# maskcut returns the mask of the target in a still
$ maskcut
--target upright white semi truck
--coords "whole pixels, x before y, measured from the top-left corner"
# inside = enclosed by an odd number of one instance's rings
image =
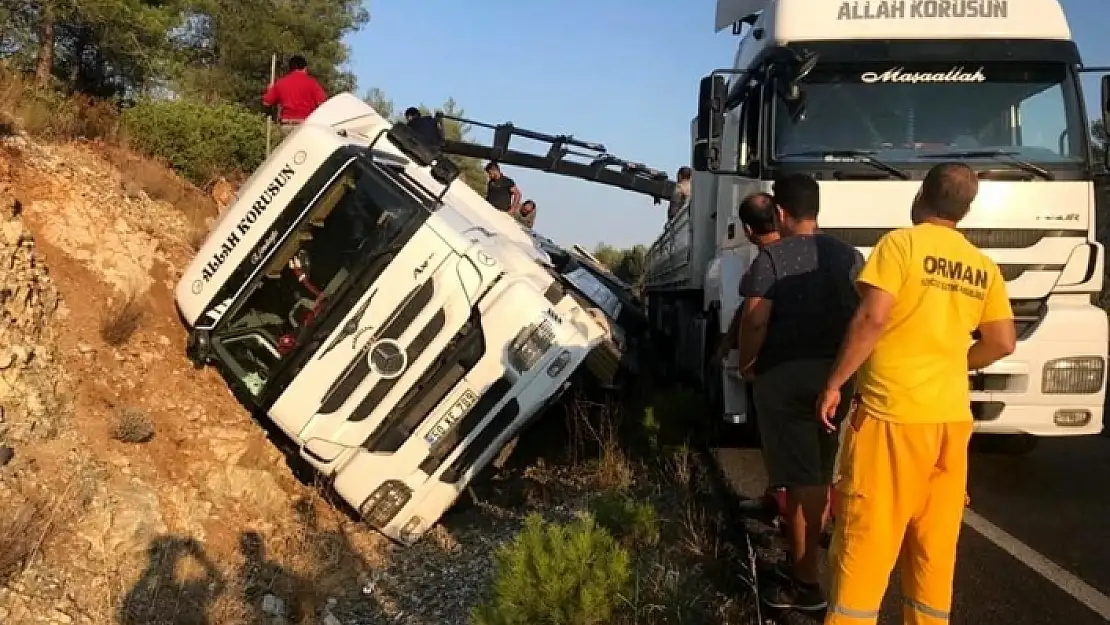
[[[420,538],[455,500],[473,476],[565,389],[576,369],[598,359],[591,371],[612,371],[613,339],[601,313],[562,276],[528,233],[457,179],[459,169],[434,146],[423,145],[405,125],[394,126],[352,94],[341,94],[329,99],[283,141],[242,187],[179,280],[175,300],[189,332],[189,356],[199,365],[214,364],[243,403],[281,429],[302,456],[376,529],[404,544]],[[668,190],[666,179],[655,183],[657,194]]]
[[[1059,0],[718,0],[716,30],[731,28],[740,41],[732,69],[715,71],[701,82],[697,117],[692,125],[694,179],[691,203],[672,220],[649,251],[647,293],[651,325],[675,345],[675,368],[712,390],[725,416],[736,423],[752,423],[745,386],[734,373],[736,350],[723,367],[711,356],[740,303],[736,285],[757,251],[743,236],[736,209],[750,192],[769,191],[774,178],[803,171],[820,182],[822,230],[854,245],[867,255],[884,232],[910,225],[908,209],[926,171],[940,161],[964,161],[980,173],[980,193],[960,230],[1000,265],[1019,329],[1016,353],[969,377],[978,432],[1005,436],[1012,449],[1030,449],[1036,437],[1092,434],[1102,430],[1108,337],[1107,316],[1093,301],[1104,283],[1104,248],[1096,239],[1096,186],[1106,168],[1093,154],[1080,78],[1085,69]],[[1101,116],[1107,118],[1108,81],[1102,77]]]

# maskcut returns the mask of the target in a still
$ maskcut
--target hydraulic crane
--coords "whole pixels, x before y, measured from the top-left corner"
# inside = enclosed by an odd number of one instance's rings
[[[492,145],[462,140],[445,140],[441,148],[444,153],[465,157],[496,161],[502,164],[522,167],[595,182],[647,195],[653,198],[656,204],[671,198],[676,187],[666,173],[646,165],[625,160],[609,153],[604,144],[577,139],[570,135],[552,135],[518,127],[510,122],[495,125],[437,112],[435,118],[442,131],[443,120],[449,120],[494,131]],[[535,154],[510,148],[509,144],[513,136],[549,144],[546,154]],[[585,158],[587,162],[567,159],[569,157]]]

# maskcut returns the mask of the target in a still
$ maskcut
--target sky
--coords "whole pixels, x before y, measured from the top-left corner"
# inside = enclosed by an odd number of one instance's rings
[[[426,104],[434,108],[451,96],[470,118],[489,123],[513,122],[518,127],[603,143],[611,154],[673,173],[690,159],[691,120],[695,117],[699,79],[713,70],[731,66],[738,41],[729,30],[714,34],[715,0],[420,0],[367,0],[372,21],[361,31],[347,38],[361,96],[372,86],[382,89],[400,111],[409,105]],[[602,242],[621,247],[651,243],[664,227],[666,206],[643,195],[572,178],[505,166],[504,171],[516,181],[524,197],[537,202],[536,229],[562,245],[577,243],[590,249]],[[1104,34],[1110,13],[1110,0],[1061,0],[1086,65],[1110,65],[1110,39]],[[1096,75],[1085,80],[1088,113],[1096,112],[1099,87]],[[478,129],[471,136],[488,142],[491,132]]]

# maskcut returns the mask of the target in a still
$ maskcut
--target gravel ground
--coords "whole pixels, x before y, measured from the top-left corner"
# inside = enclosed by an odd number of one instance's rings
[[[574,502],[511,508],[484,501],[461,504],[461,510],[450,513],[418,543],[408,548],[393,545],[386,556],[389,563],[385,568],[375,571],[361,589],[362,598],[351,597],[338,601],[332,611],[339,623],[354,625],[386,623],[401,625],[467,625],[471,608],[481,602],[494,574],[494,555],[501,546],[511,541],[523,527],[525,515],[538,511],[547,521],[566,522],[573,520],[586,507],[580,495]]]

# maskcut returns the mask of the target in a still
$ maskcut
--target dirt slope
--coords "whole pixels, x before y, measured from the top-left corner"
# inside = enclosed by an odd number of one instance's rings
[[[215,202],[158,167],[97,144],[44,145],[16,135],[0,140],[0,441],[0,567],[0,622],[7,623],[377,623],[462,622],[488,570],[488,531],[453,537],[442,527],[416,548],[402,553],[322,500],[318,491],[297,481],[279,452],[211,370],[194,370],[184,357],[184,336],[171,295],[179,273],[192,255],[200,226],[216,214]],[[477,558],[459,560],[460,539]],[[150,199],[149,189],[176,202]]]

